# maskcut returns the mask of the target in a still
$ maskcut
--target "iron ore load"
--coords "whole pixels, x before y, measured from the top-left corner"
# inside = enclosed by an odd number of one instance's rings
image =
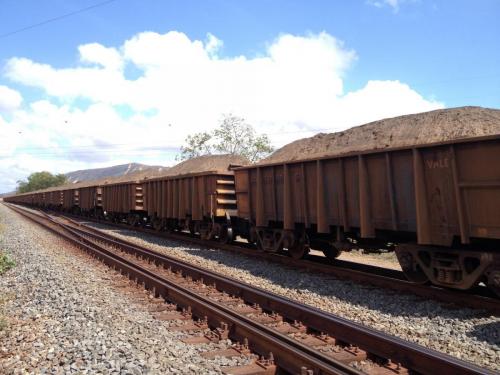
[[[56,188],[4,198],[8,202],[66,211],[136,225],[149,226],[159,230],[188,230],[206,240],[233,241],[239,236],[264,251],[278,252],[287,251],[293,258],[302,258],[312,249],[322,250],[329,259],[334,259],[343,251],[354,249],[395,251],[403,271],[411,281],[467,290],[482,282],[500,296],[500,111],[475,107],[463,107],[392,118],[356,127],[340,133],[324,134],[290,143],[259,164],[249,165],[244,159],[223,155],[195,158],[169,169],[165,175],[141,180]]]

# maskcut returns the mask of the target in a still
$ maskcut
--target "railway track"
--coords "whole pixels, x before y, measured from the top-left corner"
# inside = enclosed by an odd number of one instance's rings
[[[204,343],[229,338],[237,344],[224,350],[206,353],[208,357],[218,355],[259,356],[248,364],[235,368],[227,368],[226,372],[236,374],[257,374],[294,373],[307,375],[314,374],[359,374],[361,370],[373,374],[441,373],[466,374],[484,374],[489,372],[476,366],[351,322],[347,320],[203,269],[117,238],[94,228],[90,228],[63,217],[55,218],[47,214],[39,214],[10,205],[13,210],[43,226],[144,287],[162,302],[157,311],[159,319],[186,322],[173,329],[191,332],[195,336],[185,339],[187,343]]]
[[[324,257],[309,255],[306,259],[297,260],[283,254],[260,251],[244,243],[235,243],[227,244],[214,241],[208,242],[187,233],[174,233],[160,232],[153,229],[141,227],[132,227],[126,224],[115,223],[88,218],[84,220],[127,230],[133,230],[164,238],[193,244],[203,247],[217,248],[222,250],[236,252],[251,257],[255,257],[294,268],[311,272],[327,274],[339,279],[345,280],[414,295],[427,299],[432,299],[455,306],[486,310],[491,313],[500,314],[500,300],[489,290],[485,287],[477,287],[467,291],[443,288],[438,286],[417,284],[406,280],[403,272],[384,268],[346,261],[337,260],[333,262]],[[92,228],[82,223],[82,218],[70,215],[63,215],[68,219],[78,220],[73,222],[88,229]]]

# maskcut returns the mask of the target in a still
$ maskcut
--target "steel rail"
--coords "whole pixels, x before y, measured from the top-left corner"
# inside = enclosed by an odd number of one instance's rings
[[[500,300],[489,293],[482,287],[469,291],[464,291],[444,288],[436,286],[418,284],[406,280],[402,272],[369,265],[361,265],[354,262],[341,261],[337,260],[333,263],[327,264],[317,260],[321,257],[310,257],[306,259],[296,260],[281,254],[264,252],[241,244],[227,244],[214,241],[208,241],[202,240],[198,237],[184,233],[159,232],[152,229],[140,227],[132,227],[126,224],[114,223],[97,219],[64,214],[66,218],[70,216],[78,219],[97,223],[127,230],[137,231],[158,237],[196,245],[205,248],[215,248],[226,251],[231,251],[251,257],[255,257],[297,269],[301,269],[312,272],[318,272],[338,278],[385,289],[389,289],[458,306],[485,310],[500,316]]]
[[[147,270],[129,261],[98,245],[80,237],[77,232],[46,217],[36,218],[36,214],[10,206],[15,211],[57,235],[62,237],[73,245],[87,252],[111,268],[117,269],[128,277],[152,292],[157,296],[164,298],[182,307],[190,307],[194,315],[200,317],[207,317],[209,324],[213,327],[218,327],[221,322],[228,324],[231,337],[241,342],[248,338],[250,345],[256,352],[263,354],[272,353],[276,364],[282,369],[290,373],[299,373],[305,368],[319,374],[343,374],[361,375],[359,371],[319,352],[261,324],[238,314],[225,307],[218,304]],[[60,225],[62,230],[57,230],[45,222]],[[68,235],[65,231],[73,235]]]
[[[394,362],[400,362],[403,366],[422,373],[431,373],[435,371],[453,371],[459,373],[459,369],[455,368],[451,369],[446,362],[452,358],[440,353],[360,325],[334,315],[264,290],[256,287],[250,286],[228,276],[221,276],[214,272],[197,267],[191,264],[132,243],[116,237],[91,227],[86,226],[72,220],[73,223],[86,229],[76,229],[83,235],[94,235],[99,241],[104,241],[113,246],[117,246],[135,255],[139,255],[149,261],[169,267],[187,274],[195,280],[201,279],[207,284],[215,283],[218,289],[232,295],[240,297],[247,302],[256,303],[266,310],[279,313],[292,320],[299,320],[309,327],[319,332],[327,333],[344,342],[355,345],[368,352],[384,358],[390,359]]]
[[[459,374],[464,373],[484,373],[484,370],[452,357],[420,346],[360,325],[334,315],[249,285],[240,282],[232,278],[223,276],[177,259],[134,244],[68,218],[62,217],[72,225],[60,224],[69,232],[79,236],[88,237],[111,246],[119,248],[128,253],[183,273],[194,280],[202,280],[206,284],[216,284],[218,290],[240,297],[246,302],[258,304],[265,310],[279,313],[289,319],[301,321],[314,330],[326,333],[339,340],[356,346],[376,356],[401,363],[404,367],[420,373],[429,374],[438,372]],[[86,240],[87,245],[94,243]]]

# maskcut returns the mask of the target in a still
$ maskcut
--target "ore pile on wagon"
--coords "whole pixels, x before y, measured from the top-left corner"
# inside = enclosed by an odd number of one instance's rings
[[[257,165],[246,165],[246,161],[225,156],[213,156],[190,160],[168,170],[165,175],[133,181],[108,182],[65,187],[10,197],[4,200],[28,205],[75,212],[136,225],[152,226],[158,230],[189,230],[207,240],[232,241],[238,235],[266,251],[287,251],[294,258],[303,258],[311,248],[321,250],[332,260],[342,251],[355,248],[396,251],[401,267],[411,281],[468,290],[482,281],[500,296],[500,124],[500,111],[473,107],[465,107],[399,117],[375,122],[338,133],[297,141],[279,150],[269,158]],[[196,171],[188,166],[199,166]]]

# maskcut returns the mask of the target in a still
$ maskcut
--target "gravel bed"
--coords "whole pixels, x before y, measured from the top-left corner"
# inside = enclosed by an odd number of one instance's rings
[[[0,204],[0,248],[9,254],[16,262],[16,266],[0,277],[0,316],[6,320],[6,326],[0,327],[0,374],[7,374],[142,374],[221,374],[221,366],[243,363],[244,359],[217,358],[210,361],[201,357],[200,352],[218,348],[226,348],[229,342],[206,345],[186,345],[179,340],[187,334],[168,330],[169,323],[154,318],[155,301],[142,289],[132,285],[123,277],[78,250],[69,248],[54,236],[26,220]]]
[[[91,222],[90,224],[122,238],[222,274],[231,276],[237,279],[290,298],[385,332],[493,370],[500,370],[500,317],[494,316],[486,312],[466,308],[459,309],[431,300],[425,300],[416,296],[406,295],[335,279],[330,276],[307,273],[303,271],[291,270],[287,267],[216,249],[207,249],[138,232],[112,228]]]
[[[354,250],[347,252],[342,252],[338,258],[338,259],[376,266],[395,270],[400,271],[402,270],[400,266],[396,256],[394,252],[382,253],[378,254],[372,253],[365,254],[362,250]]]

